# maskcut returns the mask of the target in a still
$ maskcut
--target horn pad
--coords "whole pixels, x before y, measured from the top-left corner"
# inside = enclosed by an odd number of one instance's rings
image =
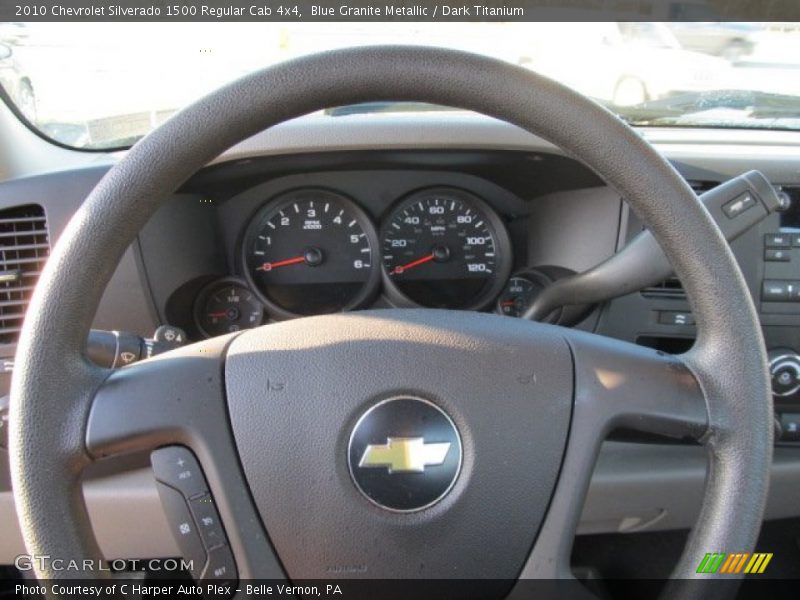
[[[556,327],[496,315],[431,310],[378,310],[298,319],[247,331],[231,342],[226,361],[226,387],[232,428],[246,478],[271,540],[291,579],[358,577],[372,579],[409,578],[516,579],[532,546],[554,489],[566,443],[573,399],[573,364],[568,346]]]

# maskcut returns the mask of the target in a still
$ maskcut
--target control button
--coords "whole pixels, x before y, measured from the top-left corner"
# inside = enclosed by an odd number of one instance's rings
[[[794,234],[791,236],[792,246],[795,247],[800,247],[800,234]]]
[[[209,551],[207,564],[202,576],[203,580],[211,580],[221,582],[231,582],[236,581],[237,577],[236,569],[233,557],[229,546],[225,545]]]
[[[202,574],[206,565],[207,555],[195,523],[185,499],[181,493],[169,486],[161,483],[157,483],[158,492],[168,521],[170,530],[178,545],[184,558],[190,565],[192,576],[196,579]]]
[[[198,527],[202,541],[207,549],[210,549],[228,543],[212,498],[209,494],[190,501],[190,508]]]
[[[791,207],[792,201],[790,195],[786,191],[779,189],[776,190],[779,203],[776,211],[783,212],[787,210]]]
[[[751,193],[745,193],[735,199],[730,201],[722,206],[722,210],[727,217],[731,219],[737,217],[757,204]]]
[[[788,234],[772,233],[765,235],[765,247],[770,248],[786,248],[791,246],[791,238]]]
[[[790,262],[790,250],[786,249],[766,248],[764,251],[764,260],[771,262]]]
[[[762,286],[762,301],[781,302],[789,301],[790,297],[790,293],[788,289],[790,283],[786,281],[776,280],[764,280]]]
[[[797,380],[796,374],[789,368],[784,367],[781,371],[776,372],[775,376],[775,380],[780,386],[784,387],[788,387],[795,383]]]
[[[658,317],[658,321],[660,324],[681,326],[694,325],[695,323],[692,313],[688,312],[674,311],[660,311]]]
[[[772,357],[769,363],[773,395],[780,397],[786,397],[795,394],[800,388],[800,356],[791,353],[777,355]]]
[[[180,491],[188,498],[208,492],[206,483],[200,467],[191,451],[181,446],[172,446],[155,450],[151,454],[151,462],[156,479]]]
[[[161,325],[155,330],[153,338],[156,342],[162,343],[171,344],[177,347],[186,342],[186,333],[180,328],[170,325]]]
[[[800,441],[800,413],[783,413],[781,416],[781,422],[782,432],[781,441]]]
[[[116,337],[116,350],[113,363],[111,368],[119,368],[138,361],[143,357],[143,339],[136,335],[131,333],[117,331],[113,333]]]

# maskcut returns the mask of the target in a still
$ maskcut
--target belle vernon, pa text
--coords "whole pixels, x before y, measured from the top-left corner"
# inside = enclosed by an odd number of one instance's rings
[[[312,596],[319,597],[344,595],[342,589],[338,584],[314,585],[263,584],[256,585],[248,584],[235,590],[229,585],[210,584],[202,585],[159,585],[155,582],[148,584],[115,583],[100,585],[60,584],[38,585],[16,584],[15,593],[29,596],[50,594],[55,595],[90,597],[105,597],[118,594],[145,597],[171,597],[180,596],[195,597],[199,595],[210,596],[222,595],[226,598],[236,592],[243,591],[248,596],[274,596],[281,597]]]

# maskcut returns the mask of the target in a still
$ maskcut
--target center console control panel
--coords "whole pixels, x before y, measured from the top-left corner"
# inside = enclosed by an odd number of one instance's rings
[[[776,412],[776,429],[779,433],[776,437],[776,441],[791,443],[800,443],[800,356],[794,350],[786,348],[782,349],[772,349],[769,354],[770,373]]]
[[[797,327],[796,319],[800,318],[800,187],[782,187],[779,192],[782,202],[779,218],[763,235],[761,271],[763,276],[761,281],[759,311],[763,318],[782,329],[786,327]],[[790,336],[780,340],[788,346],[771,347],[769,351],[769,364],[776,414],[776,443],[800,446],[800,351],[800,337],[795,344]],[[776,342],[767,335],[768,347]],[[785,325],[780,327],[785,319]]]
[[[762,273],[760,301],[760,312],[764,314],[781,314],[800,315],[800,188],[789,187],[781,189],[779,193],[782,200],[782,205],[778,222],[779,226],[765,233],[763,237],[762,256]]]

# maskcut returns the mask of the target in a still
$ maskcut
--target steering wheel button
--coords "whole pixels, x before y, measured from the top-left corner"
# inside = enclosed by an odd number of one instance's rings
[[[185,560],[189,563],[192,574],[195,579],[202,573],[206,563],[207,555],[199,534],[197,526],[190,512],[185,499],[178,491],[167,485],[157,483],[157,488],[169,525],[170,530]]]
[[[206,549],[210,549],[228,543],[217,511],[212,497],[208,494],[190,501],[190,509],[198,528],[201,538]]]
[[[207,493],[208,489],[201,468],[191,451],[178,445],[159,449],[151,453],[151,462],[156,479],[180,491],[188,498],[192,498]]]
[[[209,551],[207,564],[202,575],[202,580],[214,580],[218,582],[235,582],[237,579],[237,573],[235,563],[230,549],[226,544]]]

